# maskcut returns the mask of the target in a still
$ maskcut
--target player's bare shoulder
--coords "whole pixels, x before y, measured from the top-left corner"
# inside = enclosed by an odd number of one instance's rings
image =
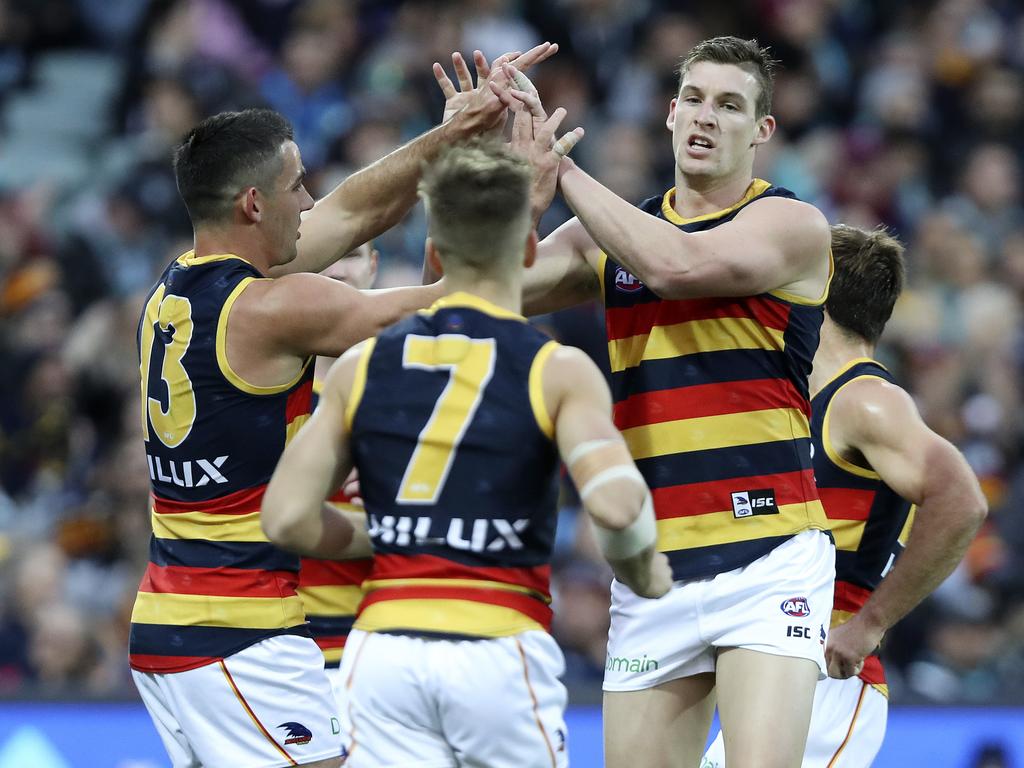
[[[829,410],[830,431],[834,434],[841,432],[845,442],[856,445],[862,442],[874,442],[922,422],[912,397],[899,386],[876,376],[865,376],[854,379],[840,389],[833,398]]]
[[[827,286],[831,269],[829,256],[831,239],[830,225],[822,212],[812,204],[796,199],[781,197],[767,197],[755,201],[741,210],[735,219],[745,226],[756,229],[761,243],[778,249],[786,263],[792,267],[787,272],[794,277],[776,288],[812,298],[821,296]]]

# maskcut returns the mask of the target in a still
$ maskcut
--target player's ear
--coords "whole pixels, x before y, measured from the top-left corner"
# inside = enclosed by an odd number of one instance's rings
[[[443,265],[440,258],[439,252],[435,246],[431,238],[427,237],[425,243],[425,258],[430,268],[438,275],[443,276],[444,272]]]
[[[535,263],[537,252],[538,239],[536,230],[531,228],[526,240],[524,254],[523,264],[525,268],[529,268]]]
[[[241,194],[241,211],[245,219],[253,223],[259,223],[262,219],[262,201],[257,187],[247,187]]]
[[[670,107],[666,121],[666,126],[669,130],[673,130],[675,119],[675,114],[677,102],[677,98],[673,98],[670,103]]]
[[[754,146],[767,142],[775,132],[776,124],[775,118],[771,115],[767,115],[759,121],[754,137],[751,144]]]

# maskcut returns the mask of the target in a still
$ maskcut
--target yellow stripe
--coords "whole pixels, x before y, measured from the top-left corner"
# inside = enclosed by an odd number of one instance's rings
[[[526,323],[525,317],[474,294],[462,291],[457,291],[439,299],[428,309],[421,313],[430,315],[441,309],[460,308],[468,308],[476,310],[496,318],[516,320]]]
[[[859,477],[876,480],[880,480],[880,476],[872,470],[856,465],[842,457],[833,445],[830,434],[830,423],[832,406],[840,392],[852,383],[863,379],[880,377],[869,374],[858,376],[845,383],[836,390],[830,399],[823,418],[822,437],[822,443],[828,458],[837,468]]]
[[[741,413],[691,418],[639,426],[623,430],[622,434],[635,460],[679,453],[741,446],[810,437],[809,425],[803,413],[796,409],[769,409]]]
[[[844,624],[852,618],[855,614],[848,611],[833,609],[831,614],[830,625],[830,629],[833,629]]]
[[[364,595],[363,589],[358,586],[350,586],[325,585],[310,587],[299,587],[298,592],[308,616],[354,615]]]
[[[812,299],[802,296],[781,290],[770,291],[769,294],[792,304],[815,307],[823,305],[827,300],[829,293],[832,280],[834,276],[834,261],[831,248],[829,246],[828,257],[828,273],[825,286],[821,295],[816,299]]]
[[[259,386],[247,382],[232,369],[228,360],[226,349],[226,336],[229,317],[232,306],[244,289],[258,278],[247,277],[242,279],[229,295],[221,309],[218,321],[216,341],[216,353],[219,367],[222,374],[233,386],[246,393],[256,395],[271,395],[285,392],[299,382],[308,366],[315,360],[315,356],[308,357],[297,375],[290,381],[284,384],[271,386]]]
[[[910,509],[905,523],[897,539],[901,545],[906,546],[906,544],[912,529],[916,515],[917,507],[916,505],[912,505]]]
[[[603,298],[605,295],[605,272],[608,256],[603,250],[599,252],[597,264],[597,274],[599,279],[600,289],[600,294]]]
[[[198,266],[214,262],[236,259],[251,265],[252,263],[242,257],[235,254],[211,254],[201,257],[195,257],[194,249],[183,254],[176,260],[178,264],[187,267]]]
[[[765,327],[755,320],[748,318],[721,318],[689,321],[671,325],[654,327],[649,334],[642,334],[609,341],[609,355],[612,372],[617,372],[636,366],[646,360],[659,360],[706,352],[748,349],[782,351],[785,347],[785,331]]]
[[[260,513],[256,511],[248,514],[238,515],[229,515],[195,512],[168,514],[151,513],[151,517],[154,537],[164,539],[220,541],[231,542],[253,542],[264,543],[268,541],[261,528],[260,521]]]
[[[830,519],[829,523],[831,528],[837,550],[856,552],[860,546],[865,528],[866,521],[855,520]]]
[[[138,592],[131,619],[135,623],[172,625],[177,626],[206,626],[228,628],[271,629],[292,627],[304,623],[305,619],[302,602],[298,596],[258,598]]]
[[[321,649],[326,664],[334,664],[340,662],[344,649],[343,647],[339,647],[335,648],[331,648]]]
[[[367,377],[368,366],[377,338],[370,338],[366,342],[358,360],[354,376],[344,414],[346,429],[351,432],[354,416],[364,393]]]
[[[742,198],[730,207],[717,211],[690,218],[681,217],[675,210],[673,206],[676,190],[675,186],[664,194],[662,202],[662,213],[669,222],[679,225],[692,223],[722,217],[751,201],[771,187],[769,182],[754,178]]]
[[[472,579],[420,578],[407,578],[405,579],[392,579],[370,580],[363,582],[363,588],[367,591],[381,588],[434,586],[445,587],[458,587],[497,590],[529,595],[541,600],[547,604],[551,602],[550,598],[532,589],[523,586],[493,581]]]
[[[778,536],[791,535],[810,529],[827,530],[828,526],[820,502],[816,501],[779,506],[779,514],[757,515],[738,520],[731,510],[687,517],[657,520],[658,548],[662,551],[674,551],[747,541]]]
[[[285,444],[288,445],[297,434],[302,427],[309,419],[311,415],[309,414],[301,414],[286,425]]]
[[[549,341],[542,346],[535,356],[531,366],[528,383],[530,404],[536,421],[542,432],[551,440],[554,436],[554,426],[546,405],[543,388],[543,369],[549,357],[560,345],[554,341]]]
[[[452,634],[461,634],[484,637],[499,637],[508,636],[531,630],[544,630],[541,625],[523,614],[511,608],[466,600],[440,599],[388,600],[372,604],[362,611],[354,626],[366,632],[403,629]]]

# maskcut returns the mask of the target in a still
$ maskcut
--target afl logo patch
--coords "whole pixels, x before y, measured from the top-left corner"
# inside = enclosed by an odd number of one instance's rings
[[[780,607],[784,614],[794,617],[806,617],[810,615],[810,610],[808,602],[805,597],[794,597],[783,601]]]
[[[643,289],[644,285],[640,280],[622,267],[617,267],[615,274],[614,283],[615,289],[625,293],[635,293]]]

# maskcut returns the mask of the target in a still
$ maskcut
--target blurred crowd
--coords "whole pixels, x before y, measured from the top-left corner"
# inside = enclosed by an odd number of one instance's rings
[[[102,696],[132,693],[126,660],[127,620],[148,549],[148,473],[140,439],[135,331],[142,296],[167,262],[190,247],[191,231],[170,170],[170,149],[201,117],[225,109],[268,104],[292,120],[315,195],[439,121],[443,103],[430,64],[479,47],[490,58],[549,39],[562,50],[532,75],[547,105],[567,108],[566,128],[583,125],[588,135],[575,152],[578,162],[621,195],[637,202],[671,187],[673,163],[665,119],[679,58],[698,40],[720,33],[759,37],[782,62],[773,103],[780,130],[759,152],[757,175],[790,188],[838,222],[887,226],[908,244],[909,281],[879,353],[914,395],[927,422],[961,448],[980,477],[993,512],[962,564],[938,592],[888,637],[885,647],[895,701],[1024,703],[1024,428],[1020,403],[1024,373],[1024,7],[1016,0],[739,0],[733,3],[639,0],[0,0],[0,696]],[[568,656],[567,682],[577,690],[593,690],[603,672],[609,579],[568,488],[560,515],[555,571],[556,633]],[[379,239],[381,286],[418,282],[425,230],[422,211],[413,211],[402,225]],[[601,309],[589,305],[540,320],[553,335],[604,358]],[[570,215],[557,200],[542,222],[543,235]]]

